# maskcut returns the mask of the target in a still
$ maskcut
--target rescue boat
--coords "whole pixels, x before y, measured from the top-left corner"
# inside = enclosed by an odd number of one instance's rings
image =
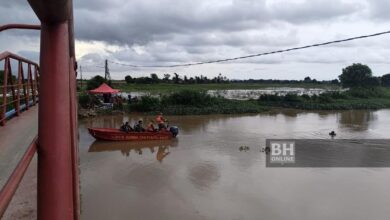
[[[98,140],[111,141],[133,141],[156,140],[168,140],[176,137],[178,133],[178,129],[176,126],[172,126],[168,130],[152,132],[126,132],[119,130],[121,129],[109,128],[88,128],[89,133],[96,139]]]

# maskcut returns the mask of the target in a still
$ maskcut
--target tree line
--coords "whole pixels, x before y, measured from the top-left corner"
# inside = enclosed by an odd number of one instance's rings
[[[212,78],[208,78],[207,76],[199,75],[201,76],[187,77],[186,75],[182,76],[176,73],[173,73],[173,75],[169,74],[164,74],[162,78],[159,78],[157,74],[153,73],[151,73],[149,77],[132,77],[128,74],[125,78],[126,83],[145,84],[167,83],[182,84],[199,84],[220,83],[228,83],[229,79],[225,76],[224,77],[221,73],[217,76]]]
[[[341,85],[346,88],[361,87],[374,87],[379,86],[390,87],[390,73],[379,77],[373,76],[372,71],[367,65],[356,63],[344,68],[341,75],[336,79],[319,81],[308,76],[301,80],[289,80],[267,79],[244,79],[246,80],[229,79],[220,73],[219,75],[211,78],[203,75],[191,77],[187,77],[186,75],[182,76],[176,73],[170,74],[164,74],[161,79],[156,73],[151,73],[150,76],[136,77],[132,77],[129,75],[125,76],[126,83],[131,84],[156,84],[161,83],[184,84],[197,84],[242,83],[280,84],[300,84],[304,83],[319,84],[328,84]],[[95,76],[87,82],[87,89],[94,89],[104,82],[106,82],[104,78],[100,76]]]
[[[185,84],[202,84],[235,83],[258,83],[269,84],[291,84],[306,83],[329,84],[339,84],[339,80],[335,79],[333,80],[329,80],[319,81],[315,79],[311,79],[310,77],[306,77],[302,80],[287,80],[265,79],[247,79],[243,80],[233,79],[229,79],[225,76],[220,73],[218,76],[211,78],[202,75],[193,77],[181,76],[175,72],[172,76],[169,74],[164,74],[163,78],[159,78],[157,74],[153,73],[149,76],[143,77],[132,77],[128,74],[125,78],[126,83],[130,84],[134,83],[135,84],[153,84],[162,83]]]

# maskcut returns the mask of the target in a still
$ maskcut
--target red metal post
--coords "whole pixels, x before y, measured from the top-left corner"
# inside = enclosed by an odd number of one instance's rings
[[[23,92],[25,103],[27,102],[27,91],[28,89],[26,84],[25,81],[24,72],[22,75],[22,79],[23,85],[22,83],[23,88]],[[28,72],[29,67],[30,69],[30,64],[28,64],[27,67],[28,68],[27,71]]]
[[[4,68],[3,85],[3,92],[2,90],[3,96],[2,109],[0,123],[1,121],[1,125],[4,126],[6,122],[5,114],[7,110],[7,94],[8,72],[8,68],[9,58],[5,58],[4,61]]]
[[[73,175],[72,143],[75,139],[74,135],[72,113],[71,111],[72,107],[70,100],[71,89],[70,74],[74,72],[70,68],[71,64],[69,46],[69,42],[68,21],[52,24],[42,23],[41,36],[40,71],[42,75],[40,82],[39,128],[38,173],[38,219],[43,220],[67,220],[76,218],[75,213]]]
[[[26,93],[26,98],[25,96],[26,104],[26,110],[30,109],[29,108],[30,95],[31,83],[31,74],[32,76],[31,70],[31,66],[29,63],[28,67],[27,78],[26,87],[25,87],[27,92]]]
[[[22,61],[19,61],[18,64],[18,73],[17,84],[18,82],[17,87],[17,101],[18,99],[16,106],[16,115],[19,116],[20,114],[20,95],[22,88],[22,80],[23,70],[23,66]]]
[[[33,105],[35,105],[37,101],[36,99],[38,88],[38,75],[37,68],[38,67],[34,66],[34,73],[33,88],[33,95],[32,93],[33,99]]]
[[[12,69],[11,65],[11,61],[9,58],[9,64],[8,62],[9,66],[8,73],[9,74],[8,78],[9,82],[9,86],[11,89],[12,98],[12,102],[11,102],[13,106],[16,110],[17,106],[16,105],[17,100],[16,100],[17,98],[15,92],[15,82],[13,80]]]

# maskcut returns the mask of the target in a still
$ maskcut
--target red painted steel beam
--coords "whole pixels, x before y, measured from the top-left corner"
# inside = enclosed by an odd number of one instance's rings
[[[36,14],[41,21],[42,23],[51,24],[57,24],[69,20],[71,13],[72,8],[72,4],[71,0],[28,0],[29,3]]]
[[[23,24],[8,24],[4,25],[0,25],[0,32],[5,30],[14,29],[23,29],[36,30],[40,30],[40,25]]]
[[[0,53],[0,61],[5,59],[6,58],[10,58],[21,61],[26,63],[31,64],[35,66],[38,66],[38,64],[32,61],[27,59],[20,56],[7,51]]]
[[[64,220],[75,219],[74,211],[75,209],[74,200],[72,147],[73,135],[73,125],[72,120],[70,98],[71,84],[69,75],[74,71],[70,69],[68,22],[64,22],[56,25],[42,23],[41,36],[40,70],[41,74],[40,81],[40,97],[38,133],[39,137],[38,164],[38,219],[43,220]]]
[[[23,177],[37,149],[37,145],[36,142],[37,138],[35,138],[28,148],[27,150],[21,159],[13,172],[6,183],[5,184],[0,192],[0,218],[3,218],[2,217],[5,212]]]
[[[6,123],[6,119],[5,114],[7,110],[7,102],[8,84],[8,80],[9,64],[10,63],[9,58],[5,58],[4,63],[4,71],[3,78],[2,99],[2,109],[0,123],[3,127]]]
[[[79,186],[78,163],[76,89],[75,66],[76,66],[75,57],[73,27],[73,13],[72,0],[28,0],[28,1],[42,23],[41,34],[41,47],[39,89],[40,102],[39,115],[39,135],[40,139],[39,143],[38,162],[38,218],[43,220],[50,219],[79,219]]]

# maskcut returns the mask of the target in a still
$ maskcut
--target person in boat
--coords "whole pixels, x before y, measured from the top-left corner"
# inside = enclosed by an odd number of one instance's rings
[[[145,130],[143,127],[143,121],[141,120],[139,120],[137,124],[134,126],[134,130],[137,132],[144,132]]]
[[[167,128],[165,124],[165,123],[167,120],[163,117],[163,113],[161,112],[157,115],[156,120],[157,121],[159,130],[165,129]]]
[[[155,126],[154,128],[153,120],[151,120],[150,123],[149,123],[147,128],[146,131],[151,132],[155,132],[156,130]]]
[[[120,130],[128,133],[129,132],[133,130],[129,124],[129,122],[125,122],[124,125],[123,123],[120,129]]]

